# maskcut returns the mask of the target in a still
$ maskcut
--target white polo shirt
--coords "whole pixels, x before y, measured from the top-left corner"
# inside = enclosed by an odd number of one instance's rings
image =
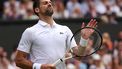
[[[71,31],[67,26],[63,26],[55,23],[54,21],[52,26],[51,26],[43,21],[39,20],[38,23],[31,27],[26,29],[23,33],[18,47],[17,49],[19,50],[30,54],[30,60],[35,63],[46,64],[51,64],[53,63],[58,59],[63,57],[67,49],[76,46],[75,40],[74,42],[73,42],[71,46],[70,45],[70,40],[72,36],[73,35]],[[65,63],[62,63],[55,67],[57,67],[57,69],[65,69]]]

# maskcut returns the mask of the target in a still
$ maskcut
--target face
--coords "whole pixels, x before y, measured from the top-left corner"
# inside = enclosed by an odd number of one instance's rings
[[[54,11],[53,5],[52,1],[48,0],[40,0],[40,4],[38,10],[39,8],[39,13],[38,11],[39,15],[52,16],[52,15]]]

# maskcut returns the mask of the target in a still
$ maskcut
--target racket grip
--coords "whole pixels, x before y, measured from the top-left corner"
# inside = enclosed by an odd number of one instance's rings
[[[66,58],[59,59],[52,64],[55,65],[55,66],[61,63],[62,62],[63,62],[68,59],[72,58],[73,56],[72,55]]]
[[[61,59],[59,59],[53,63],[54,66],[55,64],[55,66],[64,61]]]

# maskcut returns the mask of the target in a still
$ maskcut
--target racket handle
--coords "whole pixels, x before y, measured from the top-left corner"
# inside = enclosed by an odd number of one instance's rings
[[[54,66],[55,64],[55,66],[64,61],[61,59],[59,59],[53,63]]]
[[[72,58],[73,56],[72,55],[66,58],[60,59],[59,59],[52,64],[55,65],[55,66],[61,63],[62,62],[63,62],[68,59]]]

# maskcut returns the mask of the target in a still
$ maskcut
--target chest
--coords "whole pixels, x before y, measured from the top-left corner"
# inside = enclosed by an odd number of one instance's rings
[[[35,34],[34,37],[35,38],[34,43],[38,45],[44,45],[42,46],[50,45],[54,45],[52,46],[58,45],[65,44],[67,39],[67,37],[66,30],[60,29],[56,28],[58,29],[53,29],[55,28],[51,29],[53,28],[48,28],[41,31],[37,31],[39,32],[33,33]]]

